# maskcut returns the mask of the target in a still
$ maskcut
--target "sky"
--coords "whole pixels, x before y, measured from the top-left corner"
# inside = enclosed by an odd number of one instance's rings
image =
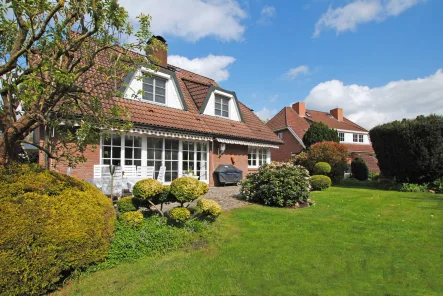
[[[345,116],[368,129],[382,123],[434,113],[443,115],[443,0],[321,0],[274,1],[256,0],[143,0],[134,5],[135,0],[120,0],[134,22],[140,13],[152,15],[151,29],[153,34],[163,36],[167,41],[169,48],[168,63],[214,79],[221,87],[236,92],[238,99],[254,110],[261,119],[269,119],[284,107],[303,100],[308,109],[326,111],[338,107],[343,108]]]

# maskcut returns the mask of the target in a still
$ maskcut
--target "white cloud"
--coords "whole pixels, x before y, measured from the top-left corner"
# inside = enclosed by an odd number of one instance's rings
[[[272,24],[272,23],[271,19],[275,16],[276,12],[276,8],[273,6],[264,6],[261,11],[261,16],[258,20],[257,23],[264,25],[268,25]]]
[[[277,112],[277,110],[275,109],[269,109],[265,107],[262,107],[264,108],[260,110],[255,112],[256,115],[262,120],[268,120],[272,118]]]
[[[154,34],[166,34],[181,37],[195,42],[202,38],[212,36],[228,42],[232,40],[238,41],[243,39],[245,27],[241,22],[247,17],[246,13],[235,0],[182,0],[178,1],[174,0],[145,0],[141,1],[127,0],[120,0],[119,3],[126,8],[133,23],[136,23],[136,17],[141,13],[148,14],[152,16],[151,28]]]
[[[227,80],[230,74],[227,68],[229,65],[235,62],[235,58],[230,56],[215,56],[211,54],[207,56],[200,58],[195,58],[191,60],[186,57],[175,55],[168,56],[168,63],[179,67],[199,74],[213,79],[216,81],[220,81]]]
[[[400,120],[404,118],[414,118],[419,115],[428,115],[432,113],[443,114],[443,70],[439,69],[436,73],[424,78],[418,78],[414,80],[405,80],[393,81],[383,86],[372,88],[365,86],[355,85],[346,85],[342,82],[337,80],[333,80],[321,83],[312,89],[305,100],[308,109],[327,111],[337,107],[343,108],[346,117],[360,125],[366,128],[371,128],[377,125],[395,120]]]
[[[358,25],[374,21],[382,21],[391,16],[396,16],[410,8],[426,0],[357,0],[344,6],[334,9],[330,6],[327,12],[323,14],[316,24],[313,37],[318,37],[321,32],[325,29],[335,29],[337,34],[346,31],[355,31]]]
[[[276,102],[278,100],[279,96],[278,94],[275,94],[270,96],[270,100],[268,100],[272,103]]]
[[[291,80],[293,80],[297,78],[302,75],[308,74],[309,72],[309,67],[305,65],[302,65],[295,68],[292,68],[285,73],[284,76],[285,77]]]

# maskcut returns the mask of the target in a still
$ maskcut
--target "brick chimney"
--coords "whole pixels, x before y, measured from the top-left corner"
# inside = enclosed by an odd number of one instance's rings
[[[161,36],[152,36],[148,42],[148,44],[152,44],[152,43],[156,44],[160,44],[164,45],[164,48],[159,46],[153,46],[153,50],[150,52],[148,54],[157,59],[156,61],[152,60],[152,62],[162,67],[167,67],[168,46],[165,39]]]
[[[299,116],[304,117],[305,117],[306,113],[306,109],[305,104],[304,102],[297,102],[292,105],[292,108],[297,112]]]
[[[343,121],[344,117],[343,116],[343,109],[341,108],[336,108],[331,110],[330,109],[330,114],[339,121]]]

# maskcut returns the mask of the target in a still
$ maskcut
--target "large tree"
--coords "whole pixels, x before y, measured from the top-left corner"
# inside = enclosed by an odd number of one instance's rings
[[[319,142],[330,141],[336,142],[339,143],[339,138],[338,133],[336,129],[329,128],[328,126],[321,122],[312,122],[309,128],[306,132],[303,137],[303,142],[306,146],[308,148],[312,145]]]
[[[147,67],[155,68],[144,56],[133,52],[151,52],[160,46],[157,42],[147,43],[151,36],[149,29],[151,17],[141,14],[138,18],[139,23],[137,32],[130,23],[127,12],[119,4],[117,0],[13,0],[1,0],[0,33],[0,163],[9,163],[17,158],[17,146],[27,143],[27,137],[40,126],[44,126],[46,138],[56,135],[56,141],[47,139],[43,144],[29,143],[44,151],[48,158],[67,161],[71,165],[85,160],[81,153],[89,143],[96,143],[101,131],[113,129],[124,130],[130,126],[129,118],[124,109],[118,106],[112,98],[119,95],[118,90],[124,75],[142,63]],[[97,89],[107,90],[98,92]]]

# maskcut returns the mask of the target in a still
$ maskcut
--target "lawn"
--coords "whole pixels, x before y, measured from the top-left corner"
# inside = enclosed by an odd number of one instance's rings
[[[225,213],[217,223],[218,235],[204,248],[174,252],[160,257],[149,257],[135,262],[122,264],[113,269],[101,271],[80,278],[63,289],[61,294],[68,295],[443,295],[443,196],[424,193],[404,193],[366,189],[331,188],[327,191],[313,193],[312,197],[317,202],[316,206],[297,210],[264,207],[255,205]]]

